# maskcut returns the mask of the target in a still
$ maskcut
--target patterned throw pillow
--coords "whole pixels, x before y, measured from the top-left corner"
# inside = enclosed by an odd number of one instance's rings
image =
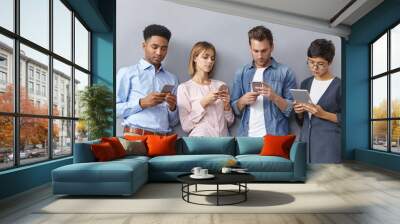
[[[147,150],[145,144],[142,140],[127,140],[123,138],[119,138],[120,141],[123,147],[126,151],[126,154],[129,155],[135,155],[146,156],[147,154]]]

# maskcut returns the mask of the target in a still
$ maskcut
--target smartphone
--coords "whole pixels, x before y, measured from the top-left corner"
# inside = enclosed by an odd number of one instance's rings
[[[165,85],[164,85],[161,91],[161,93],[172,93],[172,92],[175,87],[176,86],[167,84]]]
[[[224,85],[221,85],[218,89],[219,92],[228,91],[228,87],[227,86],[223,84]]]
[[[252,88],[253,92],[258,92],[260,88],[261,89],[263,87],[264,83],[262,82],[252,82]]]
[[[300,89],[291,89],[288,91],[290,91],[295,101],[299,103],[312,103],[312,101],[309,94],[308,90]]]
[[[218,89],[218,90],[217,94],[219,99],[222,99],[220,98],[224,97],[224,95],[228,93],[229,89],[228,86],[227,86],[223,84],[224,85],[221,85]]]

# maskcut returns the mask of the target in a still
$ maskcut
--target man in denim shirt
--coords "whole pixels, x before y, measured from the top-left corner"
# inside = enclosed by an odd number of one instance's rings
[[[253,61],[252,63],[244,66],[236,72],[231,95],[231,105],[236,115],[241,117],[241,121],[237,135],[239,136],[260,137],[267,134],[276,135],[287,135],[289,131],[288,119],[293,108],[293,99],[288,89],[296,88],[296,82],[294,72],[288,66],[278,63],[271,56],[273,49],[273,39],[271,31],[263,26],[257,26],[248,31],[249,43]]]
[[[117,116],[123,118],[124,134],[143,135],[153,134],[158,135],[166,135],[172,131],[172,127],[176,125],[179,121],[176,105],[176,98],[175,94],[178,83],[177,77],[164,69],[161,63],[167,54],[168,46],[171,35],[170,31],[164,26],[152,24],[146,27],[143,32],[144,40],[143,44],[144,56],[137,64],[127,67],[121,68],[117,74],[116,95],[116,108]],[[168,91],[162,91],[167,84],[170,87]]]

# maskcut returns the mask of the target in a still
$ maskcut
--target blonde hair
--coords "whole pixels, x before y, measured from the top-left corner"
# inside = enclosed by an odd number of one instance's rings
[[[188,72],[190,76],[193,76],[196,72],[196,68],[195,59],[200,53],[204,51],[211,50],[214,52],[214,57],[216,57],[216,52],[215,48],[211,43],[204,41],[200,41],[195,44],[192,49],[190,55],[188,67]],[[213,67],[209,73],[209,77],[211,77],[212,72],[214,68],[214,65]]]

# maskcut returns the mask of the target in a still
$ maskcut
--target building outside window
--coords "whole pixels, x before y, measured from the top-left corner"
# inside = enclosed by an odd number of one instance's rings
[[[28,84],[28,90],[29,94],[34,94],[34,85],[32,81],[29,81]]]
[[[29,66],[29,72],[28,70],[29,78],[29,79],[33,80],[34,78],[34,70],[32,66]]]
[[[5,89],[7,84],[7,56],[3,54],[0,54],[0,89]]]
[[[19,1],[16,14],[13,10],[9,12],[18,23],[15,31],[3,26],[7,31],[0,30],[0,97],[8,100],[0,100],[0,121],[2,128],[0,135],[0,161],[0,170],[9,169],[29,164],[41,162],[65,156],[71,156],[74,142],[87,139],[86,126],[78,124],[79,116],[71,106],[79,102],[79,95],[77,94],[84,85],[89,86],[89,82],[80,83],[82,79],[90,81],[90,32],[67,3],[61,0],[37,0],[33,1]],[[19,81],[19,88],[15,88],[14,77],[14,70],[15,66],[19,66],[17,77]],[[13,133],[14,125],[18,125],[18,134]],[[13,61],[14,53],[18,55],[19,61]],[[61,95],[62,105],[57,105],[57,100]],[[53,89],[50,89],[50,78],[53,78]],[[68,88],[68,86],[79,85],[79,89]],[[29,133],[33,132],[40,133],[34,138]],[[17,113],[13,110],[15,105],[21,110]],[[2,84],[11,86],[12,88],[1,88]],[[14,9],[12,6],[1,8],[6,10]],[[64,84],[59,85],[60,79]],[[52,98],[54,104],[50,105]],[[71,55],[75,55],[74,61]],[[59,61],[55,58],[63,58]],[[51,48],[50,42],[54,43]],[[19,94],[14,93],[18,90]],[[74,76],[79,73],[78,77]],[[16,49],[20,49],[17,53]]]

